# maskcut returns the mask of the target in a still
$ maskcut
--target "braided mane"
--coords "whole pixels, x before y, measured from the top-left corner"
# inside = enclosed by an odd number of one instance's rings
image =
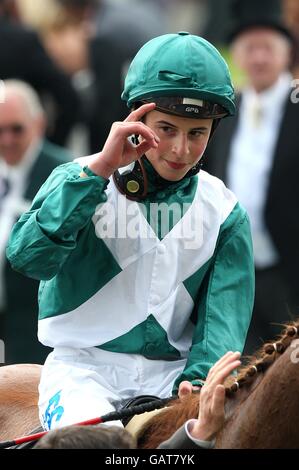
[[[294,339],[299,337],[299,322],[292,322],[284,325],[284,329],[282,333],[277,339],[279,340],[264,344],[260,350],[258,350],[256,354],[250,358],[249,364],[240,368],[237,377],[229,377],[226,382],[226,396],[230,397],[245,385],[251,384],[259,372],[265,372],[269,366],[273,364],[278,357],[287,349]]]
[[[137,437],[138,443],[138,447],[151,449],[156,448],[163,441],[171,436],[187,419],[198,417],[199,393],[193,393],[193,394],[174,401],[168,404],[168,408],[148,421],[140,431]],[[243,387],[251,385],[258,378],[259,374],[265,372],[283,353],[290,345],[294,339],[299,337],[299,321],[289,323],[284,325],[284,330],[277,340],[271,343],[267,343],[253,356],[249,358],[249,363],[239,369],[238,375],[229,377],[225,382],[226,390],[226,395],[228,399],[238,395],[236,392]]]

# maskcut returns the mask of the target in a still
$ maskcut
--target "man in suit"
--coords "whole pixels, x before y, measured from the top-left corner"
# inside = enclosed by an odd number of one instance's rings
[[[79,100],[70,80],[52,61],[46,53],[36,33],[25,28],[6,17],[6,9],[5,0],[0,0],[0,79],[7,79],[16,78],[30,83],[32,87],[36,89],[38,93],[53,104],[53,117],[52,122],[47,131],[50,140],[60,145],[64,144],[72,128],[78,117],[79,109]]]
[[[5,343],[5,355],[6,363],[29,362],[42,362],[50,351],[37,341],[36,324],[38,309],[37,299],[38,287],[38,282],[32,279],[26,278],[11,269],[5,257],[5,247],[12,227],[18,218],[30,205],[39,188],[57,165],[68,161],[72,158],[65,150],[50,143],[44,137],[46,123],[44,113],[37,95],[33,89],[25,82],[9,80],[4,82],[2,87],[4,91],[0,108],[0,257],[0,337]]]
[[[280,324],[291,319],[298,314],[299,296],[299,286],[297,268],[299,261],[299,221],[297,215],[298,211],[299,191],[298,179],[299,173],[299,137],[298,130],[299,108],[294,99],[295,92],[292,88],[292,77],[289,72],[291,57],[292,37],[280,19],[280,2],[265,0],[254,0],[250,2],[239,1],[234,2],[236,17],[238,21],[230,35],[232,56],[248,78],[248,84],[238,97],[237,115],[221,124],[209,147],[206,158],[206,169],[226,182],[227,186],[232,190],[247,209],[251,222],[254,248],[256,272],[256,295],[253,316],[244,353],[250,354],[267,340],[280,332]]]

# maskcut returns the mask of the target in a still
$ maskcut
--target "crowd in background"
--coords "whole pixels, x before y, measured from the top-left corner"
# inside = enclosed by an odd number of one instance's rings
[[[157,35],[184,30],[205,37],[221,50],[230,64],[236,88],[240,92],[236,119],[228,119],[221,132],[217,134],[210,153],[206,157],[206,169],[226,182],[236,193],[252,217],[252,227],[257,229],[263,253],[256,252],[257,293],[260,302],[255,307],[253,328],[246,352],[250,353],[280,329],[268,327],[273,321],[279,324],[297,315],[299,294],[296,267],[299,260],[299,231],[296,207],[299,195],[297,186],[299,139],[297,128],[299,107],[290,101],[292,78],[299,78],[299,4],[297,0],[284,0],[281,5],[281,21],[292,35],[290,46],[281,49],[278,55],[284,58],[260,91],[255,80],[258,69],[269,59],[257,58],[261,50],[272,47],[272,37],[253,36],[248,38],[247,46],[238,44],[238,34],[232,41],[227,33],[238,18],[234,17],[233,0],[73,0],[0,0],[0,79],[4,80],[7,96],[5,102],[0,104],[0,337],[5,341],[6,363],[25,362],[43,362],[48,352],[36,339],[38,281],[28,279],[11,270],[5,258],[5,247],[11,227],[23,211],[27,209],[35,194],[56,165],[82,155],[100,151],[113,121],[124,119],[128,111],[120,97],[128,64],[144,42]],[[246,124],[251,100],[258,98],[266,105],[266,111],[255,108],[255,122]],[[265,2],[265,11],[271,14],[272,4],[263,0],[251,7],[256,13]],[[250,47],[256,47],[257,53],[254,59],[248,55]],[[262,168],[263,150],[268,157]],[[256,194],[258,198],[255,207],[250,206]],[[266,44],[257,46],[258,39]],[[273,68],[276,62],[269,57]],[[262,258],[267,251],[267,259]]]

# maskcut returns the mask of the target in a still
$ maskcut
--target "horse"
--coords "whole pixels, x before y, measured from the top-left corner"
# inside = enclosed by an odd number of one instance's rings
[[[225,421],[221,431],[217,434],[215,448],[222,449],[290,449],[299,447],[299,431],[298,427],[299,407],[298,393],[299,389],[299,321],[288,324],[277,341],[265,344],[251,359],[247,365],[241,368],[236,378],[230,377],[226,382]],[[151,418],[137,433],[137,439],[138,447],[152,449],[168,438],[187,420],[198,416],[199,401],[198,396],[194,395],[181,400],[177,400],[162,413]]]
[[[250,449],[299,448],[299,432],[297,423],[299,419],[299,401],[297,397],[299,386],[298,364],[299,360],[299,320],[286,325],[278,340],[265,344],[250,360],[247,365],[241,367],[236,377],[232,376],[226,381],[225,423],[217,435],[215,447],[221,449]],[[0,367],[0,440],[9,439],[28,433],[39,425],[37,402],[38,398],[38,387],[41,365],[13,365]],[[162,442],[167,439],[188,419],[198,417],[199,393],[180,399],[173,400],[160,412],[156,413],[135,432],[139,448],[154,449]]]
[[[40,425],[37,403],[38,403],[38,384],[39,384],[42,366],[37,364],[18,364],[0,367],[0,440],[10,439],[16,436],[16,432],[19,436],[29,434],[32,430]]]

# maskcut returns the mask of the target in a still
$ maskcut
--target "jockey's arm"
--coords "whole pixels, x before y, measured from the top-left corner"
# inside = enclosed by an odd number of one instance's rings
[[[193,337],[192,344],[184,371],[175,382],[174,391],[176,394],[181,381],[189,381],[194,385],[198,385],[198,379],[205,380],[209,370],[218,359],[228,351],[238,350],[242,352],[251,318],[254,295],[254,267],[250,229],[247,213],[238,203],[229,218],[224,229],[219,237],[213,261],[206,275],[205,285],[197,307],[197,317]]]
[[[48,280],[53,278],[59,271],[72,251],[76,248],[78,233],[91,221],[97,206],[107,200],[105,190],[109,182],[109,178],[116,169],[129,164],[136,160],[147,151],[158,146],[159,137],[148,127],[140,121],[145,114],[155,108],[154,102],[142,106],[129,114],[125,121],[114,123],[103,149],[100,153],[79,160],[87,162],[82,167],[77,163],[68,163],[55,169],[38,193],[29,212],[23,214],[13,229],[7,250],[7,256],[13,268],[21,273],[38,280]],[[129,136],[136,134],[142,136],[142,142],[135,146],[128,140]]]
[[[88,176],[84,178],[79,177],[82,169],[78,163],[67,163],[56,168],[41,188],[34,199],[30,210],[22,215],[12,230],[7,250],[7,256],[13,268],[29,277],[40,280],[47,280],[53,278],[61,268],[70,254],[76,247],[78,234],[91,220],[97,205],[107,200],[105,190],[109,181],[99,176]]]

